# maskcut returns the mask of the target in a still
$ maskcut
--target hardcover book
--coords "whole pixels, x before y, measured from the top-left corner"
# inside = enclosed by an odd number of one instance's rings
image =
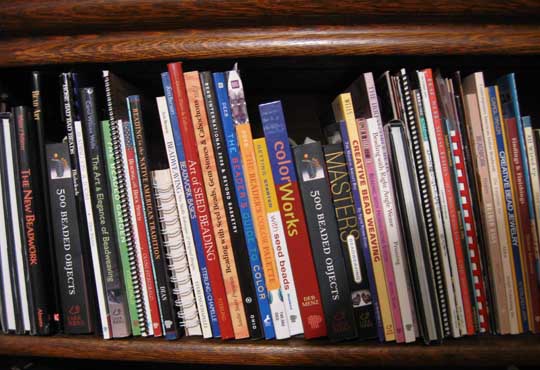
[[[281,102],[277,101],[259,105],[259,110],[265,136],[277,193],[282,219],[285,225],[287,245],[290,246],[290,254],[293,270],[293,276],[296,283],[305,338],[313,338],[327,335],[327,328],[324,316],[320,294],[308,235],[305,231],[307,228],[300,193],[297,182],[296,173],[287,133]]]
[[[48,169],[48,174],[56,256],[57,260],[57,275],[59,282],[60,299],[62,306],[63,331],[67,334],[85,334],[93,332],[94,328],[93,313],[93,308],[90,297],[89,282],[90,271],[86,271],[86,265],[83,260],[82,246],[80,236],[79,218],[77,217],[76,204],[73,186],[69,149],[67,143],[60,144],[48,144],[46,148]]]
[[[293,149],[299,182],[313,255],[316,268],[328,332],[329,340],[346,340],[356,338],[358,334],[352,307],[351,292],[348,282],[343,255],[340,246],[337,221],[333,208],[322,147],[319,141],[296,146]]]

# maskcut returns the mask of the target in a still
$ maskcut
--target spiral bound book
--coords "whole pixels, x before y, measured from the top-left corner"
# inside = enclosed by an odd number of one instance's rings
[[[198,335],[202,335],[192,282],[181,227],[180,220],[177,208],[172,179],[169,169],[160,170],[152,171],[152,175],[154,191],[161,229],[162,241],[164,245],[170,273],[170,280],[173,285],[174,302],[178,310],[177,312],[180,325],[184,327],[186,336]]]

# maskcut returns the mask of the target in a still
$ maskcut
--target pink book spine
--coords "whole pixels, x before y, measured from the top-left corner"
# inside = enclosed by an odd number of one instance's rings
[[[387,235],[386,226],[382,205],[382,201],[379,192],[379,188],[375,164],[373,157],[373,149],[370,143],[366,119],[357,119],[358,130],[361,141],[371,198],[374,210],[377,230],[378,233],[386,281],[396,338],[397,343],[405,342],[405,338],[401,316],[397,286],[395,279],[391,254],[390,247]]]

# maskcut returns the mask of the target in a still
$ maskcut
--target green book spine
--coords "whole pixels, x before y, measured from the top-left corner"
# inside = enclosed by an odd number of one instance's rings
[[[102,121],[102,133],[104,149],[106,169],[111,196],[113,204],[113,221],[120,253],[124,280],[127,297],[131,327],[133,336],[141,336],[133,283],[130,267],[128,252],[128,247],[122,215],[122,209],[120,199],[120,194],[118,186],[118,182],[114,159],[112,140],[109,121]]]

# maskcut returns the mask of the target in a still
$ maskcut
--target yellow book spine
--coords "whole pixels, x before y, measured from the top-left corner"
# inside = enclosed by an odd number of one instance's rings
[[[377,232],[374,211],[371,199],[366,171],[360,145],[360,140],[353,110],[352,99],[350,93],[342,93],[333,101],[333,110],[336,121],[345,121],[353,155],[353,159],[360,197],[362,204],[362,209],[368,237],[371,255],[372,265],[374,275],[385,339],[387,341],[392,341],[396,339],[386,281]]]

